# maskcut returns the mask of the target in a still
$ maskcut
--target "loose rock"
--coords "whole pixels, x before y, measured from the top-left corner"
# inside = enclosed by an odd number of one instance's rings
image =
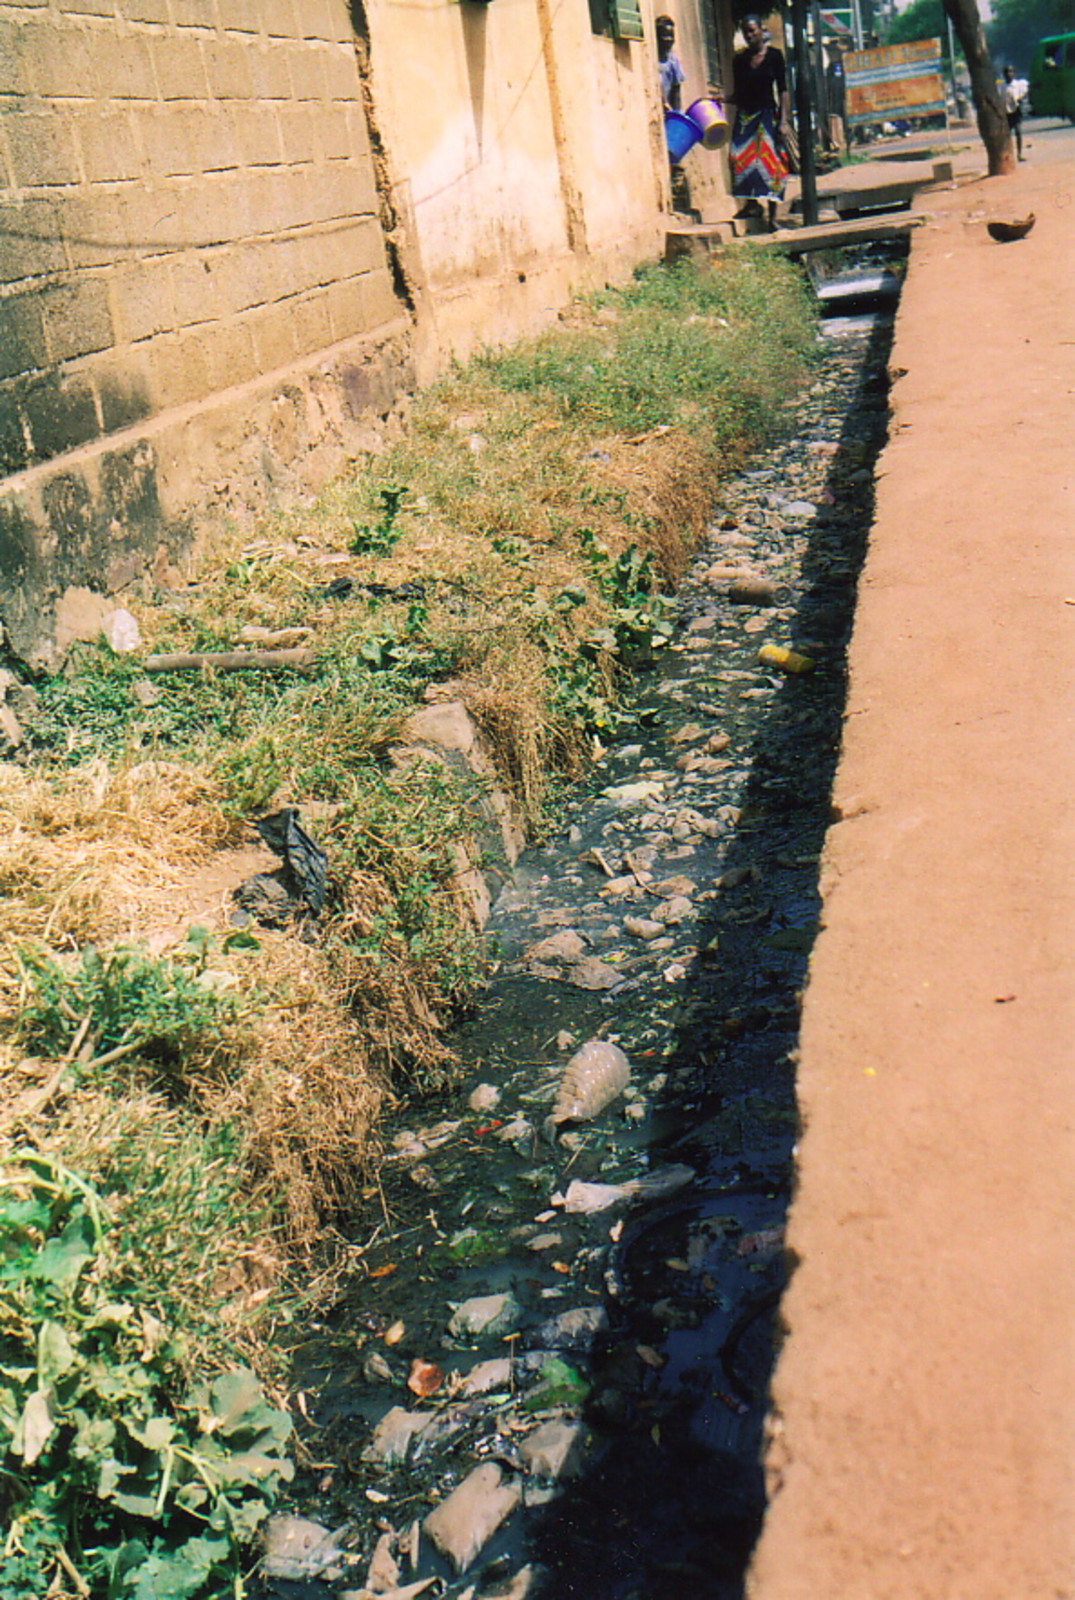
[[[542,1425],[524,1440],[519,1451],[520,1457],[531,1472],[538,1476],[557,1481],[577,1476],[582,1467],[582,1456],[587,1436],[586,1426],[583,1422],[554,1419]]]
[[[460,1574],[468,1568],[494,1533],[514,1510],[520,1499],[519,1487],[504,1482],[502,1470],[494,1463],[487,1462],[474,1469],[450,1495],[426,1517],[423,1527],[428,1538]]]
[[[527,1336],[527,1343],[547,1349],[586,1351],[590,1349],[598,1336],[608,1330],[608,1316],[603,1306],[595,1305],[572,1309],[542,1323]]]
[[[413,1440],[431,1421],[431,1413],[410,1412],[401,1407],[392,1407],[381,1419],[376,1426],[370,1441],[362,1453],[362,1459],[369,1463],[394,1464],[403,1461]]]
[[[462,1303],[453,1314],[448,1324],[448,1332],[452,1337],[460,1339],[483,1337],[489,1338],[508,1333],[517,1326],[521,1311],[518,1303],[510,1292],[486,1296],[474,1297]]]

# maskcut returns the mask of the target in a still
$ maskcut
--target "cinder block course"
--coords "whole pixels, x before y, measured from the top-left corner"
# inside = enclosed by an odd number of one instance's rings
[[[323,102],[329,98],[326,71],[326,52],[321,46],[292,51],[289,63],[293,94],[296,99]]]
[[[50,361],[58,363],[107,348],[115,342],[107,284],[100,278],[84,278],[41,291],[41,307]]]
[[[338,4],[333,0],[302,0],[299,9],[299,22],[303,37],[310,39],[339,41],[350,37],[346,4]]]
[[[38,461],[50,460],[99,436],[100,430],[94,391],[83,374],[77,372],[64,376],[54,373],[44,374],[27,382],[20,398],[20,408],[32,441],[31,459]]]
[[[142,421],[152,412],[147,352],[138,349],[124,351],[122,362],[109,357],[93,359],[87,366],[98,395],[103,432],[109,434]]]
[[[214,252],[208,251],[198,255],[185,255],[169,264],[168,272],[174,308],[175,328],[181,329],[215,320],[223,311],[213,267]]]
[[[217,0],[217,15],[220,27],[225,31],[254,36],[260,32],[264,23],[264,0],[259,0],[259,4],[251,4],[249,0]]]
[[[227,109],[231,118],[239,159],[244,166],[279,166],[281,159],[281,118],[287,115],[286,109],[279,110],[275,107],[249,106],[236,102]]]
[[[0,476],[20,471],[30,462],[31,444],[25,418],[18,403],[17,385],[10,381],[0,381]],[[0,511],[0,572],[3,572],[9,557],[9,548],[5,543],[8,534]]]
[[[104,267],[177,250],[183,241],[182,218],[175,194],[165,186],[134,182],[120,186],[102,184],[69,193],[64,199],[60,211],[60,225],[73,270],[78,273],[87,268]]]
[[[251,328],[241,321],[232,319],[215,325],[206,333],[205,342],[210,382],[214,393],[246,381],[258,373],[258,360]]]
[[[36,290],[0,298],[0,379],[39,370],[46,365],[48,359],[44,331],[40,292]]]
[[[80,111],[69,119],[78,148],[82,171],[88,183],[128,181],[142,176],[144,165],[141,146],[136,135],[133,114],[130,110],[111,113],[100,107],[94,106]]]
[[[177,27],[183,29],[191,28],[201,31],[217,31],[218,21],[216,0],[172,0],[174,21]]]
[[[364,278],[353,278],[328,284],[326,297],[333,341],[337,342],[363,332],[363,319],[370,303]]]
[[[163,35],[151,39],[150,46],[160,97],[166,100],[205,100],[209,95],[209,81],[206,69],[202,39],[196,36],[190,37]]]
[[[129,22],[157,25],[171,24],[171,17],[167,0],[124,0],[124,14]]]
[[[267,282],[270,275],[268,252],[254,244],[244,244],[228,250],[213,253],[213,279],[218,302],[224,317],[236,316],[264,303],[268,297]]]
[[[24,191],[18,202],[0,192],[0,475],[55,460],[72,450],[183,406],[174,427],[211,413],[223,392],[274,371],[291,375],[303,361],[398,314],[382,238],[348,6],[342,0],[64,0],[0,0],[0,104],[0,181]],[[68,541],[107,541],[107,519],[85,503],[85,481],[59,464],[44,519]]]
[[[227,37],[205,39],[203,48],[210,95],[225,100],[233,99],[250,100],[254,92],[250,58],[250,44]]]
[[[332,343],[332,329],[329,311],[329,303],[326,290],[318,288],[299,298],[294,302],[291,312],[295,327],[298,349],[303,352],[314,352]]]
[[[151,392],[154,410],[160,411],[203,398],[212,392],[206,346],[201,331],[188,331],[154,341],[148,351]]]
[[[274,109],[279,133],[283,162],[288,163],[308,163],[317,159],[319,152],[315,125],[321,113],[315,102],[292,102]]]
[[[290,364],[299,353],[296,341],[296,326],[291,315],[291,302],[266,306],[246,319],[254,341],[259,372],[266,373]]]
[[[17,22],[13,16],[0,14],[0,60],[3,64],[2,88],[0,92],[7,96],[23,96],[33,93],[35,89],[33,70],[33,45],[40,36],[40,29],[38,25]]]
[[[251,232],[252,218],[256,218],[256,178],[245,171],[236,171],[212,176],[199,176],[175,181],[173,192],[179,235],[188,248],[203,249],[245,237]]]
[[[13,184],[25,188],[76,183],[80,177],[74,141],[68,120],[56,110],[36,113],[19,110],[3,116],[3,131],[6,136],[10,156]]]
[[[313,119],[314,136],[321,154],[325,160],[342,160],[351,158],[355,154],[350,123],[345,104],[337,102],[316,112]]]
[[[60,9],[61,15],[74,17],[85,16],[107,17],[114,18],[116,14],[116,7],[115,0],[61,0]]]
[[[211,106],[160,108],[142,123],[149,172],[156,177],[206,174],[235,168],[240,165],[233,121],[222,108]]]
[[[300,36],[297,21],[294,0],[262,0],[259,10],[266,33],[270,37],[293,39]],[[230,4],[244,5],[246,0],[229,0]]]
[[[61,204],[58,200],[32,197],[21,201],[0,201],[0,283],[15,284],[21,280],[62,271],[66,265],[66,257],[60,231]]]
[[[262,100],[289,101],[292,96],[292,85],[289,59],[290,53],[276,41],[270,41],[269,45],[263,46],[252,43],[248,45],[248,64],[253,83],[253,93]]]
[[[93,35],[85,28],[56,25],[44,30],[34,25],[17,32],[19,47],[15,57],[16,64],[20,59],[27,67],[32,93],[45,98],[92,98],[97,94]]]
[[[349,43],[325,48],[326,92],[330,98],[346,101],[354,100],[360,96],[361,88],[353,44]]]
[[[112,30],[94,29],[87,36],[91,68],[90,82],[94,96],[100,101],[153,100],[157,98],[157,83],[150,40],[142,35],[129,34],[121,38]]]
[[[137,342],[175,329],[177,324],[172,282],[172,269],[165,260],[139,264],[113,274],[110,285],[117,342]]]

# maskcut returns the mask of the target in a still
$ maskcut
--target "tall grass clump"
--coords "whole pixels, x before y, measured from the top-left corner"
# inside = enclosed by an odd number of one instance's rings
[[[685,261],[671,267],[647,266],[622,290],[607,291],[594,301],[595,319],[566,332],[558,329],[527,346],[482,358],[493,380],[508,391],[540,393],[578,423],[628,434],[664,425],[702,433],[706,445],[728,453],[749,447],[776,424],[791,374],[805,369],[812,355],[816,326],[809,297],[800,275],[784,261],[756,252],[732,252],[716,271]]]

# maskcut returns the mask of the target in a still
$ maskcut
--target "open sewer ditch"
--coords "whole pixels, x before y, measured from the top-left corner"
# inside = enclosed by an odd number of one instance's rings
[[[829,294],[817,378],[790,411],[786,433],[720,490],[709,537],[676,597],[676,634],[654,668],[639,679],[630,717],[550,841],[523,854],[488,923],[500,964],[456,1042],[468,1076],[449,1096],[411,1106],[388,1132],[381,1221],[355,1240],[356,1273],[331,1326],[314,1328],[297,1366],[311,1428],[292,1508],[311,1521],[279,1518],[260,1594],[294,1600],[378,1594],[604,1600],[736,1600],[766,1504],[761,1455],[787,1262],[782,1235],[793,1183],[799,1003],[819,914],[818,872],[840,742],[847,644],[872,513],[874,461],[886,437],[891,310],[846,316],[843,298]],[[555,1143],[544,1132],[568,1060],[591,1039],[625,1052],[631,1081],[594,1119],[562,1123]],[[821,276],[893,263],[892,247],[823,264]],[[758,659],[766,644],[809,658],[813,670],[793,672]],[[590,1081],[614,1088],[616,1053],[604,1051]]]

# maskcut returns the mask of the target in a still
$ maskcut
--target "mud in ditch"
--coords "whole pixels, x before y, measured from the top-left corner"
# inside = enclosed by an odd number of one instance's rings
[[[845,700],[845,653],[872,509],[872,465],[886,434],[889,322],[873,318],[828,338],[817,379],[791,415],[788,432],[721,492],[710,541],[679,591],[675,640],[639,685],[631,716],[549,844],[526,853],[489,922],[500,965],[457,1043],[469,1072],[457,1093],[410,1109],[389,1132],[390,1149],[372,1205],[379,1219],[353,1240],[353,1282],[330,1328],[315,1329],[298,1362],[312,1425],[296,1508],[330,1528],[351,1524],[329,1582],[270,1582],[263,1593],[308,1598],[361,1589],[378,1538],[402,1586],[434,1579],[425,1593],[479,1596],[541,1594],[552,1600],[662,1600],[701,1592],[718,1600],[737,1598],[765,1507],[760,1455],[786,1262],[783,1241],[797,1129],[794,1064],[800,998],[820,909],[818,874]],[[566,1060],[590,1038],[617,1044],[631,1061],[631,1086],[594,1121],[565,1126],[555,1144],[543,1132]],[[479,1546],[460,1572],[420,1525],[479,1463],[489,1464],[472,1534]],[[456,1308],[475,1299],[504,1313],[484,1332],[448,1326]],[[758,662],[763,643],[791,649],[814,666],[789,674]],[[751,603],[733,603],[728,586],[742,568],[762,582]],[[393,1407],[409,1411],[394,1433],[382,1421]]]

